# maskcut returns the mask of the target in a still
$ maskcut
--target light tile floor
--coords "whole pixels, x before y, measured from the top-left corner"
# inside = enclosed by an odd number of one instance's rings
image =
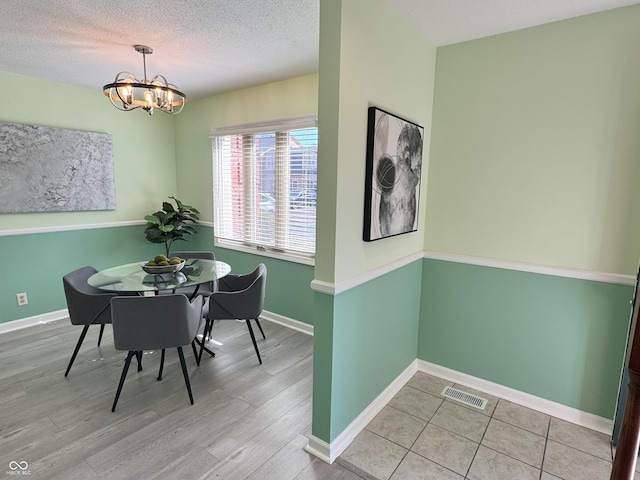
[[[416,480],[420,479],[443,480],[609,480],[612,458],[609,436],[459,385],[420,372],[415,375],[354,440],[338,459],[338,463],[366,479],[387,480]],[[448,385],[489,400],[483,411],[443,397],[440,392]],[[635,480],[640,480],[640,474],[636,474]]]

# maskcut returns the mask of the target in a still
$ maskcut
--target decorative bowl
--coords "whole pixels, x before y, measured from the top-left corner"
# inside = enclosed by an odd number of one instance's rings
[[[172,265],[162,266],[147,266],[146,263],[142,264],[142,268],[146,273],[153,274],[159,274],[174,273],[180,271],[186,263],[184,259],[181,263]]]

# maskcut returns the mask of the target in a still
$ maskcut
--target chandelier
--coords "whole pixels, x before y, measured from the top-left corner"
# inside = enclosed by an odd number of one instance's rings
[[[114,82],[103,86],[103,92],[110,100],[114,107],[124,111],[128,111],[141,108],[151,116],[155,108],[167,113],[174,114],[180,113],[186,102],[186,96],[175,85],[168,83],[165,77],[161,75],[156,75],[148,81],[146,69],[146,55],[154,53],[151,48],[143,45],[134,45],[135,50],[143,55],[144,79],[139,81],[132,73],[124,71],[117,74]]]

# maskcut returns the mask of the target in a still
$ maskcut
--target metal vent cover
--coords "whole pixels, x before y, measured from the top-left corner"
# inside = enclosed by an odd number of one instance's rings
[[[484,410],[487,404],[488,400],[472,394],[448,386],[443,389],[441,395],[446,397],[457,401],[469,406]]]

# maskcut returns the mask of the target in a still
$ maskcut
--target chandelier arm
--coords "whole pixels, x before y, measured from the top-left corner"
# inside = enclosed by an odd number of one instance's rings
[[[131,78],[139,82],[133,73],[126,71],[120,71],[115,77],[114,83],[115,82],[117,82],[120,76],[124,74],[129,76]]]
[[[163,87],[167,90],[172,92],[174,94],[182,98],[186,101],[186,95],[182,92],[181,92],[177,86],[168,82],[166,78],[162,75],[158,74],[151,80],[151,85],[156,80],[154,79],[160,78],[162,79],[164,83]]]

